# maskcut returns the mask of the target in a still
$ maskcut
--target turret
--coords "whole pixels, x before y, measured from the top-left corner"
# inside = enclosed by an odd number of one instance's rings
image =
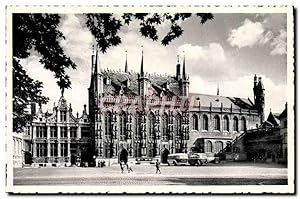
[[[147,96],[148,94],[149,79],[146,76],[144,72],[143,55],[143,49],[142,51],[141,66],[140,70],[140,74],[138,76],[138,82],[139,92],[139,96]]]
[[[182,96],[188,97],[189,91],[189,79],[186,73],[185,66],[185,57],[184,55],[183,63],[183,67],[182,78],[181,82]]]
[[[127,51],[125,51],[126,53],[125,65],[125,69],[124,72],[127,73],[128,73],[128,69],[127,58]]]
[[[254,79],[254,89],[253,87],[254,95],[254,103],[255,107],[260,115],[261,115],[261,122],[265,121],[264,120],[264,115],[265,99],[264,86],[262,82],[262,78],[260,76],[257,83],[257,78],[255,74]]]
[[[177,59],[176,72],[176,80],[180,80],[181,78],[181,72],[180,71],[181,67],[179,61],[179,55],[177,55]]]

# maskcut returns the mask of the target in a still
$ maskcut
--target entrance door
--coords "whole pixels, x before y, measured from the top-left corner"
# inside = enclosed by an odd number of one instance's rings
[[[74,154],[72,154],[71,157],[71,165],[75,165],[76,164],[76,160],[77,156]]]
[[[24,158],[25,164],[31,164],[32,162],[32,157],[30,152],[25,152],[24,154]]]
[[[169,150],[165,148],[162,152],[161,157],[161,162],[163,163],[167,163],[168,157],[169,153],[170,154]]]

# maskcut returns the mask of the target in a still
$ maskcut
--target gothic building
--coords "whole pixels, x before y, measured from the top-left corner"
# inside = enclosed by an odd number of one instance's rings
[[[57,105],[54,104],[52,113],[43,112],[41,106],[38,111],[32,110],[33,120],[27,127],[24,137],[25,163],[40,166],[79,165],[93,160],[106,159],[117,162],[121,152],[125,151],[129,158],[158,158],[165,163],[168,153],[186,153],[191,150],[213,155],[230,146],[235,139],[248,129],[256,128],[264,119],[264,88],[261,78],[254,77],[254,103],[249,98],[227,97],[216,95],[208,95],[189,92],[189,84],[197,82],[190,82],[186,69],[187,65],[184,57],[182,65],[178,61],[174,69],[175,75],[168,75],[148,74],[144,65],[144,56],[142,52],[140,69],[139,73],[129,72],[126,58],[124,71],[114,71],[101,68],[97,50],[91,57],[91,79],[89,89],[89,116],[85,105],[82,115],[73,116],[71,104],[68,105],[62,93]]]
[[[124,71],[115,71],[101,68],[98,52],[91,56],[92,70],[89,91],[89,112],[91,123],[91,131],[92,147],[97,158],[109,158],[118,159],[119,152],[125,149],[128,153],[129,158],[146,157],[160,158],[163,163],[169,153],[186,153],[191,150],[212,154],[220,152],[227,146],[231,144],[233,140],[248,129],[256,128],[264,119],[264,88],[261,78],[254,77],[254,103],[249,99],[234,97],[225,97],[217,95],[207,95],[189,92],[189,84],[197,82],[190,82],[186,70],[187,65],[184,57],[182,65],[178,62],[174,69],[177,73],[173,75],[165,75],[149,74],[145,71],[143,51],[141,57],[140,73],[128,72],[127,56]]]

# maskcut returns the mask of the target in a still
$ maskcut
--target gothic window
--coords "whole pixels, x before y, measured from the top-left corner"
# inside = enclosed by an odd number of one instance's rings
[[[179,113],[176,117],[175,123],[176,137],[179,138],[180,138],[181,134],[181,127],[182,123],[181,125],[182,121],[181,123],[181,117]]]
[[[162,133],[163,139],[167,139],[167,135],[168,131],[167,133],[168,129],[167,131],[168,127],[168,117],[166,113],[164,113],[162,117]]]
[[[149,138],[151,139],[155,139],[155,133],[154,129],[155,123],[155,117],[153,113],[151,112],[149,115],[149,132],[148,130],[149,134]]]
[[[36,146],[36,150],[37,154],[36,152],[37,157],[42,157],[47,156],[47,147],[46,143],[37,143]]]
[[[203,131],[204,130],[206,130],[207,132],[208,128],[208,119],[207,115],[203,115],[202,124]]]
[[[57,127],[50,127],[50,137],[55,138],[57,137]]]
[[[112,134],[112,126],[111,124],[112,120],[112,116],[111,111],[110,113],[109,111],[105,113],[105,136],[108,136]]]
[[[61,143],[61,157],[68,156],[68,154],[67,143]]]
[[[219,141],[215,142],[215,152],[218,153],[222,151],[223,149],[223,142]]]
[[[81,136],[84,137],[90,137],[90,128],[88,127],[82,127],[81,130]]]
[[[229,119],[227,115],[226,114],[223,118],[223,131],[229,131]]]
[[[217,114],[214,118],[214,130],[216,130],[220,131],[220,118]]]
[[[192,130],[198,130],[198,119],[197,115],[193,114],[192,119]]]
[[[67,111],[63,110],[61,111],[60,112],[60,118],[62,122],[65,122],[67,120],[66,116],[66,112]]]
[[[36,137],[41,138],[46,138],[47,136],[46,127],[44,126],[37,126],[36,129]]]
[[[70,127],[70,137],[72,138],[76,138],[77,136],[77,127]]]
[[[241,131],[246,131],[246,121],[245,117],[242,117],[241,120]]]
[[[233,131],[238,131],[238,118],[235,116],[233,119]]]
[[[123,111],[120,115],[120,140],[125,140],[126,138],[126,115]]]
[[[50,156],[52,156],[53,157],[58,155],[57,150],[57,143],[51,143],[50,146]]]
[[[212,152],[212,142],[211,141],[207,141],[206,144],[206,148],[205,152],[209,153]]]
[[[60,130],[61,132],[60,133],[62,138],[67,138],[67,127],[60,127],[61,129]]]

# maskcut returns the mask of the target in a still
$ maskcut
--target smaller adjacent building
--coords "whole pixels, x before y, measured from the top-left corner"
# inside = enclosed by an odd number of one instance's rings
[[[246,159],[250,161],[261,162],[270,162],[287,164],[287,104],[282,113],[278,114],[270,112],[268,117],[259,128],[248,130],[235,141],[233,145],[235,149],[238,149],[239,153],[245,154]]]
[[[31,164],[34,166],[69,166],[73,164],[80,165],[84,162],[88,162],[93,153],[91,150],[90,120],[86,110],[86,105],[84,105],[84,109],[81,116],[77,113],[76,118],[72,112],[72,107],[70,103],[68,106],[67,102],[62,93],[62,95],[59,100],[57,106],[54,104],[52,112],[43,112],[41,105],[36,113],[33,108],[33,120],[26,128],[24,138],[24,150],[25,164]]]

